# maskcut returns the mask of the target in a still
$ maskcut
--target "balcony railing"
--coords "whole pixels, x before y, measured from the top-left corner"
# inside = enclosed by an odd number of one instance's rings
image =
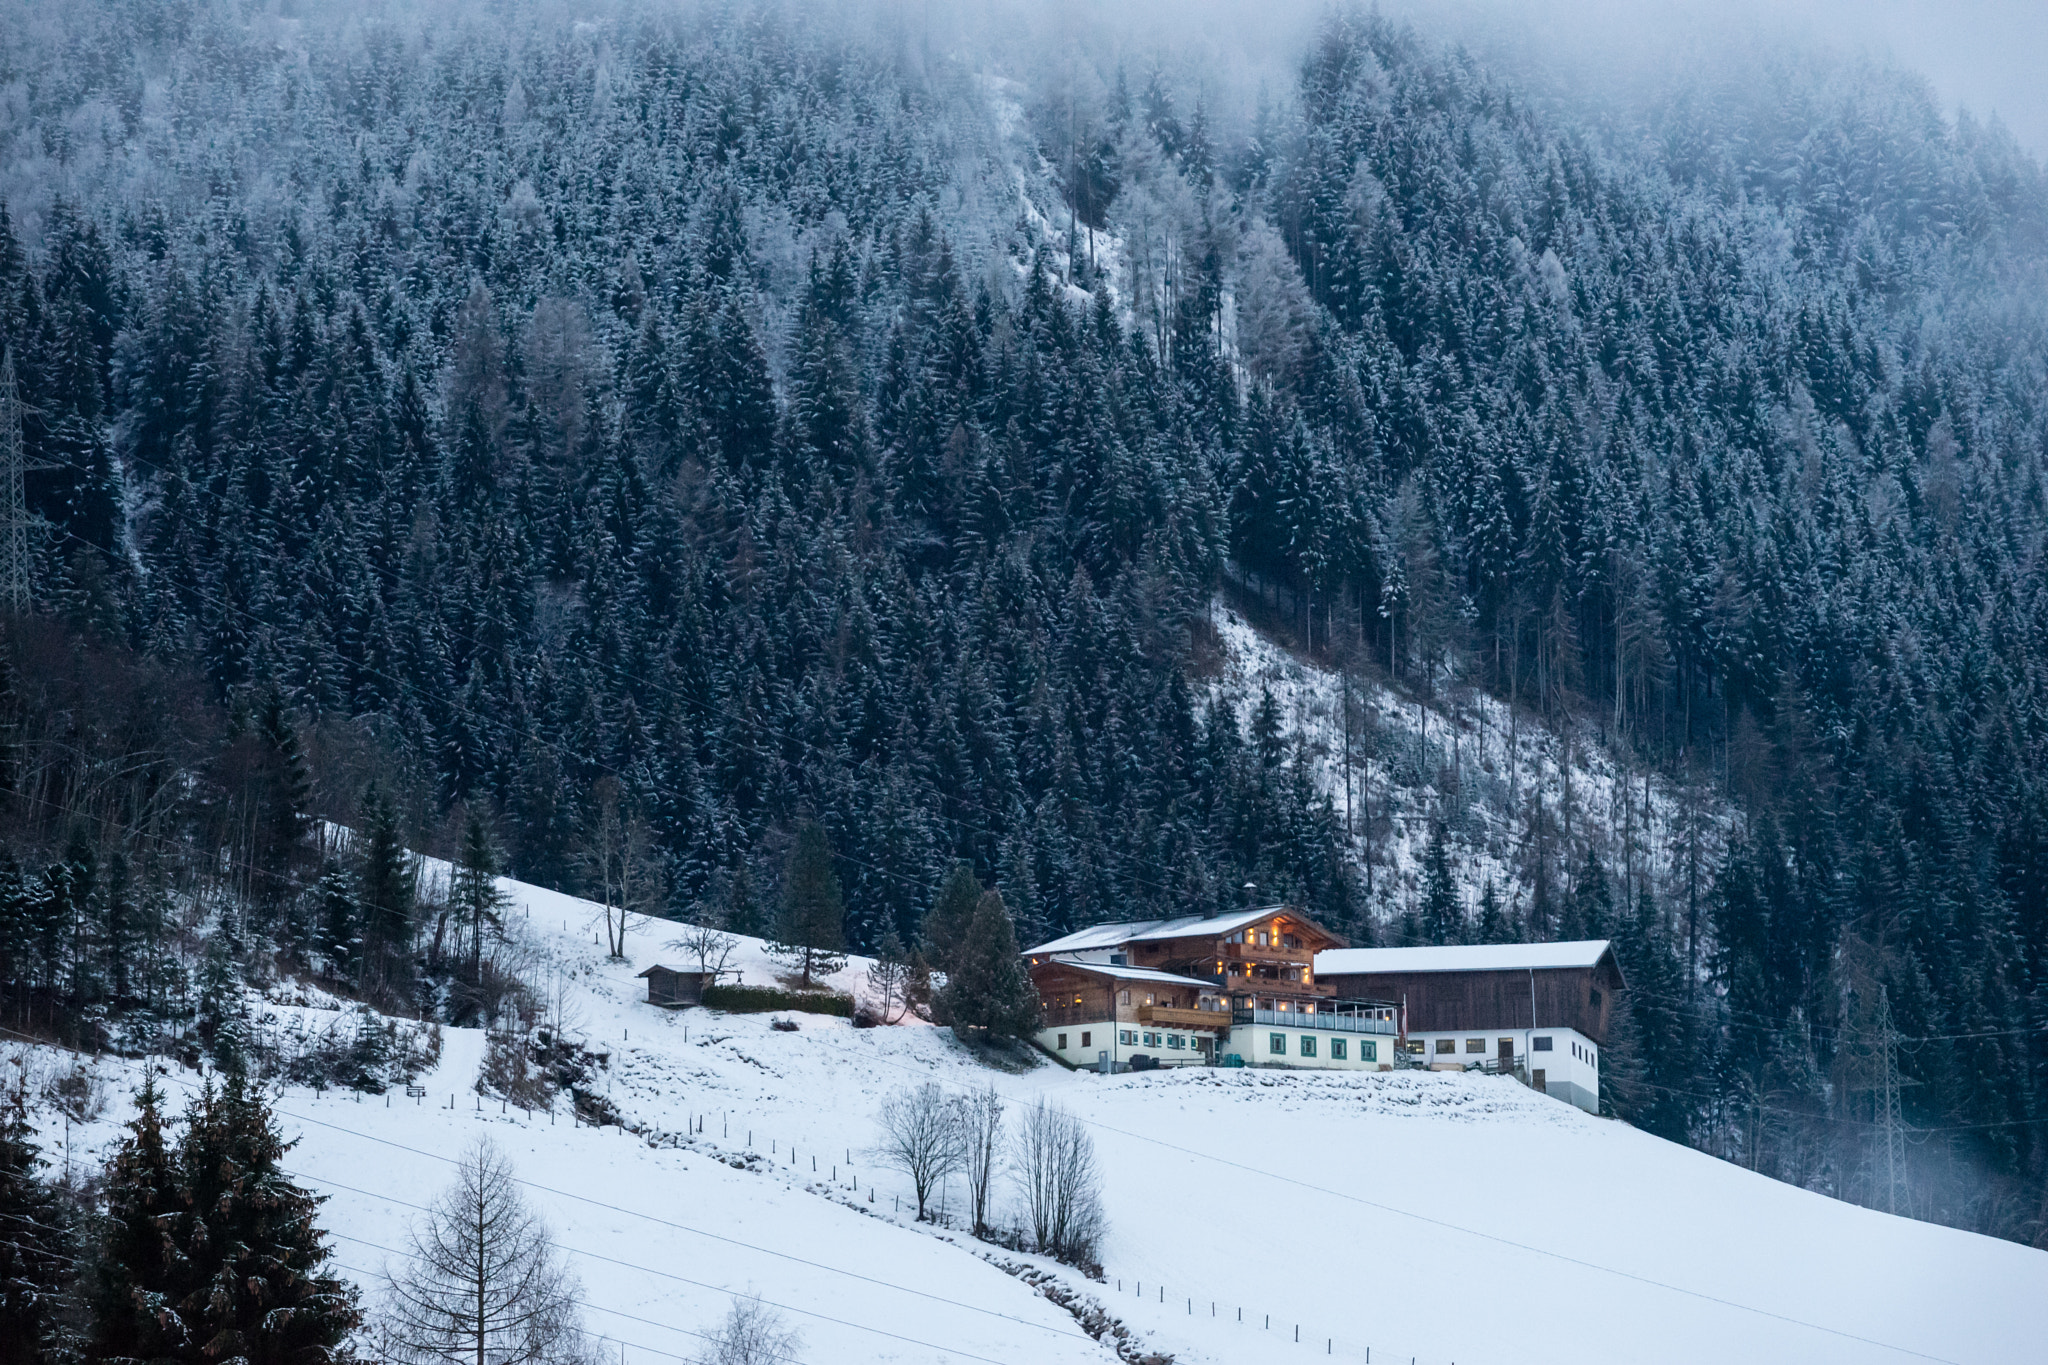
[[[1398,1022],[1392,1019],[1377,1018],[1370,1014],[1319,1010],[1315,1011],[1281,1010],[1255,1007],[1234,1009],[1232,1013],[1233,1026],[1266,1025],[1291,1028],[1391,1036],[1398,1034]]]
[[[1232,1026],[1232,1015],[1229,1011],[1176,1008],[1161,1006],[1142,1006],[1137,1010],[1140,1023],[1171,1028],[1211,1029],[1222,1031]]]
[[[1219,955],[1229,960],[1264,961],[1295,963],[1312,963],[1315,955],[1314,950],[1303,948],[1287,948],[1273,945],[1263,946],[1248,944],[1225,943],[1219,946]]]
[[[1041,1027],[1066,1027],[1071,1025],[1094,1024],[1099,1023],[1107,1025],[1113,1021],[1114,1008],[1106,1005],[1069,1005],[1065,1006],[1041,1006]]]

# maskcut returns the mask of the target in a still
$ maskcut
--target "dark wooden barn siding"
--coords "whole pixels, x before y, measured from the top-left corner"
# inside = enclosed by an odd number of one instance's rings
[[[1389,1000],[1407,1005],[1407,1028],[1414,1032],[1461,1030],[1521,1029],[1531,1027],[1531,974],[1524,969],[1499,971],[1327,974],[1320,980],[1337,987],[1340,997]],[[1539,969],[1534,973],[1535,1027],[1570,1027],[1603,1046],[1620,978],[1605,959],[1593,969]],[[1601,1003],[1592,1004],[1592,991],[1598,988]]]

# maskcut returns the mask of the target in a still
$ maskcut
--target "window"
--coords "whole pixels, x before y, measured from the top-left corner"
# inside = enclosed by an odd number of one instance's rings
[[[1066,1050],[1068,1046],[1068,1036],[1064,1033],[1057,1035],[1057,1050]]]
[[[1330,1057],[1334,1061],[1341,1061],[1348,1060],[1348,1049],[1347,1040],[1341,1038],[1331,1039]]]
[[[1080,1035],[1080,1047],[1085,1050],[1091,1046],[1091,1033],[1088,1031],[1083,1031]]]
[[[1434,1051],[1439,1055],[1454,1054],[1456,1050],[1456,1040],[1446,1038],[1436,1040]]]
[[[1464,1045],[1464,1051],[1468,1054],[1483,1054],[1485,1050],[1485,1040],[1481,1038],[1466,1038]]]
[[[1146,993],[1144,1000],[1145,1006],[1153,1006],[1155,1003],[1155,997],[1153,993]]]
[[[1313,1057],[1317,1055],[1317,1038],[1305,1034],[1300,1040],[1300,1055],[1304,1057]]]
[[[1118,1003],[1127,1006],[1131,1003],[1131,992],[1127,989],[1119,992]]]
[[[1256,933],[1256,946],[1263,947],[1268,946],[1268,935],[1266,931],[1261,930]]]
[[[1184,1037],[1181,1035],[1168,1035],[1167,1040],[1167,1045],[1170,1050],[1181,1050],[1184,1046]]]
[[[1590,1002],[1592,1007],[1597,1008],[1602,1004],[1602,992],[1596,987],[1590,989]]]
[[[1273,1055],[1287,1055],[1287,1044],[1286,1035],[1281,1033],[1271,1033],[1269,1037],[1269,1053]]]
[[[1535,1038],[1532,1045],[1534,1050],[1540,1052],[1547,1052],[1552,1050],[1552,1038],[1546,1036]]]
[[[1145,1032],[1143,1035],[1143,1046],[1154,1047],[1159,1046],[1159,1035],[1152,1032]]]
[[[1376,1062],[1377,1045],[1375,1040],[1361,1040],[1361,1060],[1369,1062]]]
[[[1136,1035],[1135,1031],[1127,1030],[1120,1031],[1118,1040],[1121,1045],[1134,1045],[1136,1041]]]

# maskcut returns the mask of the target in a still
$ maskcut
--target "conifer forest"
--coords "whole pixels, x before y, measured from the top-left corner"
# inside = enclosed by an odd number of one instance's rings
[[[1796,49],[1753,50],[1634,92],[1586,89],[1392,16],[1338,4],[1259,82],[1089,24],[1056,32],[1034,8],[483,0],[327,5],[291,0],[0,0],[0,446],[22,469],[0,604],[0,1024],[15,1034],[132,1052],[233,1029],[217,1004],[235,981],[297,972],[388,1013],[459,1023],[514,989],[480,951],[489,875],[426,896],[409,880],[407,848],[650,914],[769,935],[803,867],[806,950],[907,953],[959,863],[1000,896],[1023,947],[1092,923],[1289,902],[1359,945],[1612,937],[1629,985],[1601,1096],[1615,1117],[1780,1179],[1881,1208],[1888,1196],[1874,1076],[1896,1054],[1912,1215],[2048,1248],[2048,183],[2039,160],[1996,123],[1953,114],[1909,71]],[[1356,809],[1309,732],[1223,670],[1222,612],[1345,683],[1344,762],[1391,763],[1397,736],[1349,712],[1353,686],[1437,707],[1492,706],[1694,812],[1654,853],[1582,793],[1526,786],[1501,807],[1500,877],[1477,872],[1468,774],[1423,753],[1401,794]]]

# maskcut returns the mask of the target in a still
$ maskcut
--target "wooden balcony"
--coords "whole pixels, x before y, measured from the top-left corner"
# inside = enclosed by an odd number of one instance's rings
[[[1224,959],[1294,965],[1312,965],[1315,955],[1314,951],[1309,949],[1289,949],[1271,946],[1263,947],[1247,944],[1225,943],[1218,946],[1219,953]]]
[[[1231,1012],[1223,1010],[1207,1010],[1176,1008],[1160,1006],[1141,1006],[1138,1010],[1138,1019],[1141,1024],[1172,1028],[1205,1029],[1225,1032],[1231,1027]]]
[[[1041,1006],[1041,1027],[1066,1027],[1076,1025],[1101,1024],[1106,1026],[1112,1023],[1116,1012],[1113,1006],[1106,1004],[1082,1004],[1084,1005]]]

